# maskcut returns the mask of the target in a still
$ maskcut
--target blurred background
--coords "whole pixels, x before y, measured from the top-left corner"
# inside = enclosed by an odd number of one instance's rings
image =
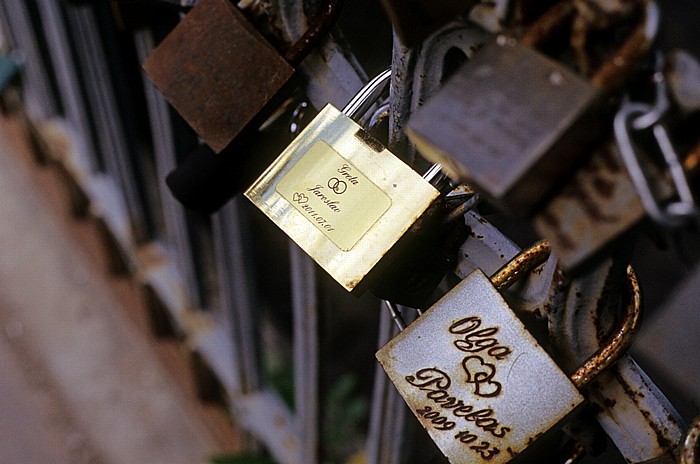
[[[3,108],[0,132],[0,399],[0,463],[192,463],[439,463],[443,458],[379,370],[373,353],[395,331],[379,300],[368,293],[360,298],[347,294],[236,191],[254,171],[250,165],[265,164],[291,141],[290,124],[307,122],[326,101],[342,107],[366,80],[392,64],[396,51],[390,23],[378,0],[347,0],[331,34],[302,65],[299,74],[306,85],[290,92],[261,130],[231,148],[225,163],[215,168],[223,179],[223,207],[212,214],[185,209],[172,195],[164,179],[201,146],[197,136],[142,72],[141,64],[196,2],[168,0],[79,1],[61,0],[2,0],[0,7],[0,80]],[[631,260],[639,276],[646,306],[642,329],[630,353],[686,423],[700,413],[700,311],[699,244],[697,230],[682,230],[671,241],[645,223],[636,231]],[[322,1],[288,2],[248,2],[252,21],[280,43],[297,36]],[[659,0],[662,22],[658,40],[663,51],[681,47],[700,57],[698,2]],[[588,424],[598,445],[582,462],[625,463],[625,458],[597,425]],[[530,225],[494,214],[483,214],[520,248],[528,245],[534,236]],[[658,431],[659,450],[673,448]],[[546,459],[566,461],[558,449]],[[297,116],[302,102],[310,106],[305,115]],[[267,14],[274,26],[259,26]]]

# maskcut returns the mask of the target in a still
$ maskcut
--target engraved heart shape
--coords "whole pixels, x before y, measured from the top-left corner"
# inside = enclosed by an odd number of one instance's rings
[[[465,383],[474,385],[474,394],[483,397],[495,397],[500,393],[502,386],[498,381],[491,381],[496,372],[495,365],[486,362],[479,356],[470,356],[463,359],[462,366],[466,375]]]
[[[304,204],[308,202],[308,198],[305,194],[297,192],[293,192],[293,201],[297,202],[299,204]]]

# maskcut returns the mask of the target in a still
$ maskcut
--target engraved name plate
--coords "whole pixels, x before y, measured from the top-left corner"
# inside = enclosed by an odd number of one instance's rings
[[[378,187],[323,140],[315,142],[282,179],[276,187],[277,191],[343,251],[349,251],[369,229],[391,206],[391,199]]]
[[[377,353],[377,358],[416,417],[452,464],[481,463],[504,463],[510,461],[547,430],[555,426],[584,400],[567,377],[537,343],[484,274],[477,269]]]

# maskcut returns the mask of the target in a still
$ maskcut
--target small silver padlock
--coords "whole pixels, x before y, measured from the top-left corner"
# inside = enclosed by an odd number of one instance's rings
[[[390,74],[389,69],[368,83],[341,112],[329,103],[245,192],[246,196],[346,290],[359,294],[373,282],[383,279],[386,272],[391,270],[390,256],[400,254],[405,238],[441,223],[441,213],[444,203],[438,190],[365,131],[353,118],[363,115],[381,94],[389,80]]]
[[[407,135],[426,159],[442,165],[446,174],[458,183],[467,183],[476,187],[497,205],[516,216],[525,216],[541,203],[563,176],[570,173],[577,159],[581,158],[609,126],[609,95],[618,89],[639,59],[647,50],[653,36],[654,9],[652,4],[646,21],[641,21],[620,47],[614,51],[589,80],[533,48],[574,14],[573,2],[560,2],[531,25],[521,40],[501,35],[481,49],[452,76],[439,91],[411,116],[406,129]]]
[[[377,352],[377,358],[412,411],[449,461],[453,464],[482,463],[506,463],[523,453],[529,445],[562,422],[585,401],[579,390],[587,385],[605,368],[613,364],[630,346],[638,324],[640,308],[639,288],[632,269],[628,269],[628,286],[631,297],[620,326],[609,342],[569,377],[558,367],[505,302],[498,290],[504,288],[549,255],[549,244],[541,242],[518,256],[490,279],[479,270],[474,271],[409,326]]]

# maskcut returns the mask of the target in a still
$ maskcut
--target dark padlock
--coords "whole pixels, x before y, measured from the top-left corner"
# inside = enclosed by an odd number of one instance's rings
[[[567,16],[575,14],[571,2],[563,2],[547,12],[530,25],[521,41],[501,35],[480,50],[421,108],[409,120],[407,131],[409,138],[429,161],[441,164],[446,173],[456,181],[471,183],[502,208],[517,216],[527,215],[548,194],[559,179],[570,171],[574,162],[600,137],[609,125],[607,95],[619,87],[634,65],[647,50],[650,43],[648,21],[641,21],[590,79],[585,79],[559,62],[551,59],[533,48],[558,29]]]
[[[300,63],[333,23],[340,9],[340,0],[331,0],[325,3],[321,16],[310,27],[304,35],[281,55],[228,0],[200,0],[197,4],[152,53],[143,64],[143,68],[167,99],[205,142],[218,154],[239,134],[250,125],[263,122],[267,112],[280,102],[280,92],[295,73],[294,67]]]
[[[302,102],[295,107],[291,105],[283,110],[280,115],[256,131],[255,137],[239,138],[217,154],[207,144],[200,144],[181,161],[176,168],[165,177],[166,184],[175,198],[190,210],[210,214],[218,210],[231,198],[249,186],[286,146],[291,139],[280,135],[289,132],[289,125],[294,124],[305,126],[312,118],[313,112],[308,110],[308,103]],[[235,156],[239,152],[255,153],[255,156]],[[304,106],[304,111],[298,110]]]
[[[469,11],[476,1],[471,0],[381,0],[382,5],[393,26],[395,32],[402,44],[408,47],[415,47],[433,32],[456,17]]]

